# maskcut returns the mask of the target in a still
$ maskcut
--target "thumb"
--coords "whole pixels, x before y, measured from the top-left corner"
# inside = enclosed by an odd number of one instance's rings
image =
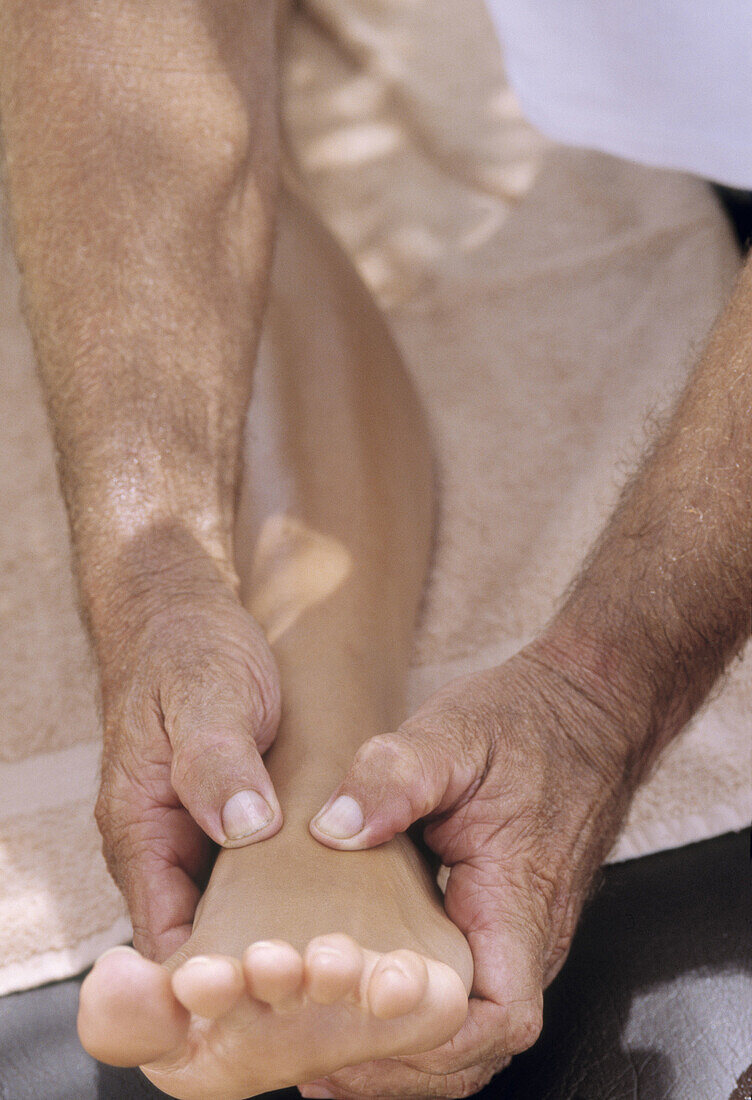
[[[480,774],[480,769],[470,758],[472,754],[463,753],[460,757],[453,730],[427,724],[424,719],[414,718],[403,724],[396,732],[371,738],[359,748],[347,776],[309,825],[312,835],[323,844],[338,849],[362,849],[384,843],[426,815],[449,811]]]
[[[205,707],[201,713],[182,712],[179,722],[172,723],[169,735],[173,748],[171,783],[182,804],[202,829],[219,844],[229,848],[247,845],[274,835],[282,825],[282,813],[270,779],[250,730],[242,720],[217,722],[207,715]]]

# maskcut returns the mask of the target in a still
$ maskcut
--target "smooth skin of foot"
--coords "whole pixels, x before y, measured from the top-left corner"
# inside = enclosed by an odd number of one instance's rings
[[[285,817],[281,831],[263,843],[221,850],[187,942],[162,966],[125,947],[104,954],[83,984],[79,1017],[80,1040],[91,1054],[114,1065],[140,1065],[152,1082],[172,1097],[231,1100],[313,1080],[341,1067],[436,1048],[457,1032],[466,1017],[473,964],[466,940],[446,916],[432,875],[406,835],[366,852],[333,852],[312,839],[308,823],[350,763],[357,745],[398,722],[416,612],[426,570],[431,528],[431,465],[424,427],[397,353],[370,298],[336,246],[298,199],[282,200],[272,293],[255,385],[235,552],[246,606],[263,626],[281,670],[283,713],[279,734],[265,760]],[[238,792],[236,835],[263,828],[265,806],[256,792]]]
[[[466,985],[470,975],[466,942],[443,914],[422,865],[406,843],[373,852],[377,859],[320,861],[296,829],[291,843],[284,831],[270,842],[222,854],[189,942],[165,968],[125,947],[104,955],[83,984],[79,1029],[84,1046],[101,1061],[123,1065],[140,1064],[151,1081],[172,1097],[231,1100],[307,1081],[340,1067],[370,1059],[433,1049],[459,1030],[467,1011]]]

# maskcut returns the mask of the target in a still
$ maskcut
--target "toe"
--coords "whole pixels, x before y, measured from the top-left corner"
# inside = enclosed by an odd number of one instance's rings
[[[182,965],[172,974],[172,989],[178,1000],[188,1010],[205,1018],[214,1019],[226,1013],[234,1006],[245,989],[243,971],[239,960],[226,956],[193,956]]]
[[[368,984],[367,997],[368,1005],[373,1015],[380,1019],[386,1020],[405,1015],[415,1010],[425,996],[428,985],[428,971],[424,959],[416,953],[408,950],[399,950],[383,956],[375,965]]]
[[[258,1000],[266,1003],[278,1011],[294,1011],[302,1005],[304,968],[302,956],[288,943],[276,940],[255,942],[247,948],[243,956],[242,964],[249,993]]]
[[[77,1025],[81,1043],[92,1056],[103,1062],[118,1066],[135,1066],[157,1059],[180,1045],[185,1039],[190,1015],[173,995],[169,972],[163,967],[144,958],[131,948],[120,948],[104,954],[82,984]]]
[[[324,1005],[330,1005],[347,997],[359,983],[363,968],[363,953],[359,945],[348,936],[341,934],[319,936],[309,943],[304,956],[304,977],[306,992],[313,1002]]]

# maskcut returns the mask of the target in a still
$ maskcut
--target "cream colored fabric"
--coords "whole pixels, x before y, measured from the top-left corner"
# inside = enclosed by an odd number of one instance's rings
[[[485,666],[512,654],[545,621],[614,500],[619,484],[642,446],[644,419],[680,385],[731,285],[739,258],[711,193],[700,182],[546,144],[524,121],[503,81],[500,56],[482,0],[310,0],[292,23],[285,74],[284,108],[295,169],[384,307],[432,421],[440,476],[440,515],[435,562],[416,648],[410,691],[413,703],[458,672]],[[75,609],[64,520],[29,340],[18,309],[18,279],[5,235],[0,256],[0,408],[0,492],[6,517],[0,539],[0,993],[76,973],[106,947],[129,938],[124,909],[106,873],[92,816],[99,750],[93,679]],[[638,798],[613,858],[626,858],[743,826],[752,815],[749,738],[752,665],[738,663],[724,691],[670,750]]]

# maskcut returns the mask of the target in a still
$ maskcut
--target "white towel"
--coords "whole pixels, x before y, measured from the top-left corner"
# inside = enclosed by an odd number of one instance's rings
[[[410,679],[411,705],[455,674],[498,662],[518,649],[545,621],[615,500],[619,486],[643,443],[645,415],[666,403],[696,359],[702,340],[728,293],[739,261],[729,230],[708,188],[698,181],[550,145],[525,124],[503,80],[500,53],[482,0],[310,0],[293,18],[285,66],[284,107],[291,157],[309,193],[358,266],[385,311],[431,419],[440,472],[441,504],[437,551]],[[91,665],[75,609],[65,524],[29,339],[18,308],[18,278],[6,233],[0,244],[0,403],[4,421],[0,444],[0,494],[7,518],[0,540],[0,994],[73,974],[130,933],[124,907],[104,868],[92,815],[100,749]],[[612,859],[623,859],[741,827],[752,818],[750,726],[752,665],[739,660],[723,691],[666,753],[648,784],[639,793]]]

